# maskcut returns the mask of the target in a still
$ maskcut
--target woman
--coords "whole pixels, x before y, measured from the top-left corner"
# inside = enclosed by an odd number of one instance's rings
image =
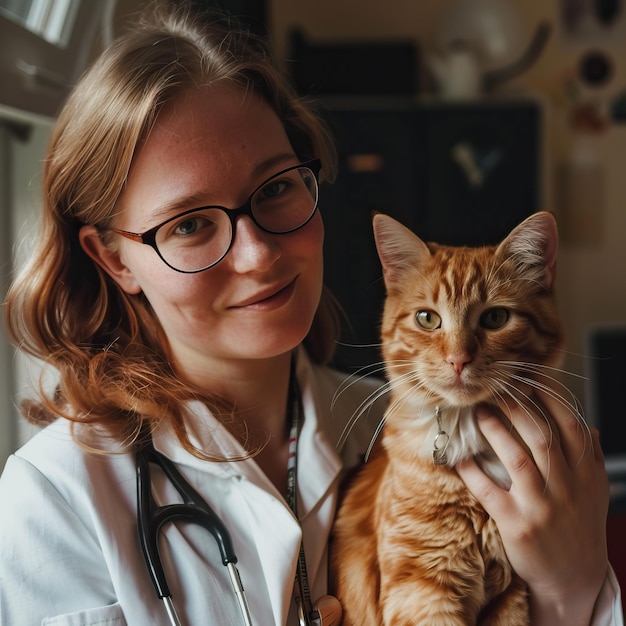
[[[43,228],[38,248],[8,295],[6,315],[12,337],[22,348],[60,371],[55,395],[28,407],[31,420],[52,423],[9,460],[0,485],[4,512],[0,526],[0,610],[3,624],[168,624],[168,610],[156,596],[137,533],[136,450],[153,446],[171,461],[229,529],[253,624],[297,624],[299,608],[327,594],[327,547],[342,466],[354,465],[381,413],[375,407],[338,457],[334,447],[347,420],[374,389],[371,382],[342,385],[343,377],[325,366],[336,336],[332,301],[322,285],[323,226],[317,207],[318,177],[332,179],[334,159],[331,140],[316,117],[296,98],[270,64],[262,44],[207,17],[161,12],[113,44],[75,89],[58,120],[46,162]],[[572,470],[560,494],[545,493],[529,477],[528,463],[511,472],[521,486],[510,494],[494,493],[470,464],[461,473],[499,523],[513,562],[530,585],[536,623],[620,624],[619,591],[607,563],[604,531],[607,503],[606,479],[599,454]],[[160,554],[175,609],[183,624],[245,624],[215,542],[203,528],[182,523],[165,528]],[[485,433],[501,453],[516,459],[520,449],[498,423],[485,420]],[[160,505],[181,500],[171,483],[151,464],[153,499]],[[573,502],[576,520],[560,511],[563,497]],[[577,555],[562,537],[580,539]],[[297,471],[289,439],[297,441]]]

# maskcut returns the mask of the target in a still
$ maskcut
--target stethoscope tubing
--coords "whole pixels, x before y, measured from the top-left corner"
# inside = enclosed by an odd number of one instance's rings
[[[159,554],[158,539],[160,531],[164,524],[180,520],[198,524],[207,530],[214,538],[218,546],[223,564],[227,569],[245,626],[252,626],[249,608],[239,572],[236,566],[237,560],[230,534],[225,526],[201,495],[190,485],[171,461],[155,449],[150,436],[142,448],[137,451],[136,458],[138,518],[138,526],[140,542],[146,565],[158,597],[163,600],[170,622],[172,626],[183,626],[176,611]],[[183,503],[158,507],[152,494],[149,462],[158,465],[183,499]]]

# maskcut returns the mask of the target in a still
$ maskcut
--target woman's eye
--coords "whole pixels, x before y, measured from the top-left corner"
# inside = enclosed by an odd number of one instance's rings
[[[508,309],[501,307],[497,307],[486,310],[480,317],[480,325],[484,328],[491,330],[496,330],[502,328],[507,323],[510,318],[510,313]]]
[[[198,218],[187,218],[179,223],[174,230],[175,234],[183,235],[187,235],[195,233],[199,227],[198,222]]]
[[[441,328],[441,318],[436,312],[428,310],[419,310],[416,314],[415,318],[418,325],[423,328],[427,330],[435,330]]]
[[[258,193],[259,199],[260,201],[273,199],[284,193],[288,186],[288,182],[281,180],[279,181],[273,181],[267,184],[260,189]]]
[[[183,219],[174,225],[171,231],[173,236],[188,236],[193,235],[201,231],[206,231],[210,228],[215,226],[215,222],[207,216],[198,214],[185,217]]]

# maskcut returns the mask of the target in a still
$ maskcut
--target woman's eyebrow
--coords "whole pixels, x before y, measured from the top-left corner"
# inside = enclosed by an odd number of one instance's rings
[[[156,223],[165,220],[174,215],[187,209],[198,208],[203,206],[207,206],[205,198],[208,196],[206,189],[166,202],[155,207],[150,216],[150,221]]]

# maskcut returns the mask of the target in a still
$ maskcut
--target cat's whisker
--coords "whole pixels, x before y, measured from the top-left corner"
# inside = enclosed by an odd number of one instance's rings
[[[541,391],[552,398],[571,413],[586,433],[583,442],[583,447],[578,462],[581,462],[586,452],[590,449],[591,435],[590,429],[584,418],[582,407],[577,397],[571,392],[567,386],[557,379],[547,374],[544,370],[562,372],[562,370],[548,366],[523,362],[499,362],[506,367],[512,368],[515,372],[507,374],[511,379]],[[536,376],[541,376],[549,382],[544,383],[537,379],[523,376],[518,373],[520,371],[527,371]],[[555,386],[561,389],[571,400],[569,400],[556,389]]]
[[[378,425],[371,439],[365,454],[364,461],[368,461],[374,446],[383,429],[388,417],[392,415],[396,410],[401,410],[402,405],[406,403],[412,395],[419,393],[419,389],[417,385],[410,387],[408,392],[401,396],[395,398],[393,402],[389,406],[384,416]],[[397,384],[405,383],[418,382],[417,374],[413,372],[409,372],[402,377]],[[425,404],[427,404],[429,394],[422,397],[422,406],[419,413],[421,413]]]
[[[384,372],[385,368],[384,363],[378,362],[364,366],[360,368],[343,380],[335,392],[331,402],[331,410],[334,409],[336,403],[339,397],[351,387],[363,379],[374,374]]]
[[[570,371],[565,369],[547,365],[520,361],[509,361],[501,360],[497,362],[502,365],[509,366],[519,369],[523,369],[540,374],[544,376],[549,376],[544,372],[549,371],[559,374],[580,379],[581,380],[588,380],[585,376]],[[565,389],[566,387],[562,383],[561,384]]]
[[[546,378],[562,388],[572,398],[571,402],[552,387],[534,379],[512,374],[508,374],[509,378],[518,381],[525,385],[539,390],[545,393],[569,411],[584,431],[583,446],[578,460],[579,464],[590,448],[591,440],[591,431],[585,420],[580,403],[574,394],[562,383],[558,380],[544,374]],[[550,428],[551,435],[553,435],[549,416],[542,407],[529,396],[514,385],[505,381],[500,382],[508,385],[515,391],[522,396],[534,407]],[[535,421],[535,417],[523,403],[520,403],[518,398],[510,394],[519,406]]]
[[[377,426],[367,448],[364,459],[367,462],[374,446],[383,429],[388,417],[396,411],[400,410],[403,404],[407,402],[410,396],[419,393],[420,384],[410,384],[413,383],[419,383],[418,374],[412,371],[409,371],[403,375],[386,384],[386,392],[394,389],[399,386],[409,382],[409,391],[403,395],[396,396],[393,401],[389,406],[383,417]],[[423,404],[426,404],[426,398],[423,398]]]
[[[356,424],[378,400],[388,393],[397,386],[405,382],[413,382],[413,373],[407,373],[401,377],[397,378],[390,382],[385,382],[377,389],[364,399],[349,419],[341,434],[337,443],[337,449],[341,450]],[[356,384],[363,376],[359,377],[353,373],[342,385],[333,398],[331,405],[333,409],[340,393],[342,393],[353,384]],[[382,371],[384,368],[380,365],[374,372]]]
[[[554,434],[548,414],[544,410],[531,396],[527,394],[505,379],[498,381],[503,387],[507,394],[512,398],[515,403],[529,418],[536,426],[542,435],[547,451],[551,450],[554,440]],[[544,490],[547,488],[551,467],[551,457],[547,453],[546,458],[547,463]],[[537,417],[541,417],[549,430],[549,438],[544,435],[538,421]],[[531,407],[535,408],[537,415],[532,411],[530,407],[520,399],[525,399]],[[508,414],[512,426],[514,429],[514,424],[510,413]]]
[[[485,385],[490,392],[492,397],[496,400],[498,405],[504,405],[508,411],[510,407],[507,400],[511,397],[509,392],[502,393],[500,387],[496,383],[498,382],[496,378],[492,381],[485,381]]]
[[[568,409],[581,423],[584,423],[584,417],[580,412],[578,406],[573,402],[566,399],[553,388],[549,384],[543,383],[535,379],[519,375],[513,374],[511,378],[541,391],[555,400],[564,407]]]
[[[416,373],[412,371],[410,371],[396,377],[387,383],[389,391],[391,391],[408,383],[409,387],[409,391],[411,394],[418,393],[422,385]],[[388,412],[391,413],[407,400],[406,394],[404,395],[395,397],[393,401],[388,408]]]
[[[544,422],[550,426],[550,421],[547,414],[542,406],[527,393],[517,387],[506,378],[498,381],[502,386],[502,390],[506,392],[533,422],[539,429],[539,424],[537,421],[537,417],[543,418]],[[552,446],[554,433],[550,427],[550,439],[544,438],[548,450]],[[530,410],[535,409],[537,414]]]
[[[350,434],[361,417],[382,397],[389,392],[392,387],[391,383],[386,382],[365,398],[350,417],[340,436],[336,446],[338,450],[341,450],[345,444]]]
[[[383,429],[386,422],[386,418],[387,417],[383,416],[376,428],[374,433],[366,450],[364,457],[364,462],[367,463],[368,461],[374,446]]]
[[[568,409],[585,428],[589,432],[588,424],[587,426],[580,402],[567,386],[557,379],[545,373],[544,369],[546,369],[554,371],[555,368],[544,367],[526,363],[503,362],[504,365],[513,367],[514,371],[510,377],[543,392],[558,402],[564,407]],[[535,378],[525,377],[517,372],[525,370],[542,377],[548,381],[546,384]],[[559,388],[571,398],[571,401],[566,399],[555,387]]]
[[[338,346],[354,349],[365,348],[381,348],[381,342],[367,343],[352,343],[340,341],[335,341]]]
[[[540,413],[541,410],[530,397],[510,382],[507,377],[499,378],[495,376],[487,385],[495,398],[499,400],[498,405],[505,408],[505,413],[510,419],[511,407],[508,401],[510,398],[513,402],[513,405],[521,407],[537,426],[540,426],[536,421],[535,417],[524,404],[520,400],[523,398],[529,401],[529,403],[537,407]],[[546,444],[550,445],[551,441],[546,440]],[[545,414],[543,416],[545,420]]]
[[[558,374],[563,374],[584,379],[582,376],[564,369],[545,365],[520,361],[503,361],[498,361],[499,365],[511,368],[518,371],[526,371],[544,378],[555,383],[559,387],[574,397],[574,396],[567,386],[558,379],[546,372],[554,372]]]
[[[513,374],[511,378],[541,391],[552,398],[571,413],[576,419],[578,423],[584,431],[583,448],[578,462],[581,462],[583,457],[588,450],[588,445],[591,441],[591,431],[587,423],[584,418],[582,407],[574,394],[570,392],[568,388],[557,380],[547,376],[548,379],[562,387],[563,390],[569,394],[572,400],[568,400],[551,386],[531,378],[527,378],[519,375]]]

